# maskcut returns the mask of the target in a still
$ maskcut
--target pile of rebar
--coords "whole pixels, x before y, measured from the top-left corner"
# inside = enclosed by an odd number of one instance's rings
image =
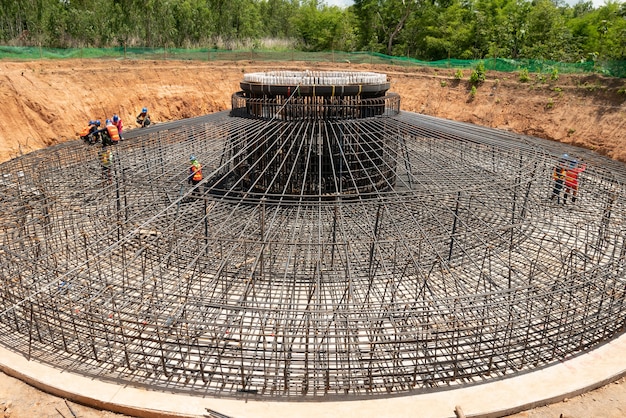
[[[506,132],[399,111],[399,99],[383,90],[377,97],[336,97],[297,99],[293,90],[273,96],[236,93],[234,110],[128,132],[115,150],[110,172],[99,164],[98,149],[74,140],[0,164],[0,344],[33,359],[75,372],[136,385],[227,396],[324,397],[352,395],[383,396],[488,381],[559,362],[621,334],[626,316],[626,166],[587,151]],[[563,152],[584,165],[576,201],[552,198],[554,168]],[[354,117],[324,118],[325,112],[350,104],[362,109],[383,105],[382,110]],[[202,164],[204,179],[197,185],[188,183],[190,153]],[[280,118],[287,111],[298,109],[307,99],[315,106],[297,117]],[[271,104],[274,110],[255,111]]]

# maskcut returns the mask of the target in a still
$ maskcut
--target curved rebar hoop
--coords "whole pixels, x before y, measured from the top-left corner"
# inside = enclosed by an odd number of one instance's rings
[[[97,149],[74,140],[0,164],[0,344],[32,359],[77,372],[135,385],[235,397],[252,394],[268,397],[387,396],[482,382],[550,365],[621,334],[625,318],[626,211],[625,166],[580,149],[501,131],[392,110],[394,101],[384,101],[384,112],[361,118],[284,120],[247,113],[245,104],[228,112],[131,131],[115,149],[110,177],[102,175]],[[576,158],[582,171],[575,202],[553,198],[552,171],[563,151]],[[198,156],[205,178],[196,186],[188,184],[188,154]]]

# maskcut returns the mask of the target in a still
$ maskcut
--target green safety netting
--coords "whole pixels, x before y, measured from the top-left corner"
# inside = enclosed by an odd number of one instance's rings
[[[17,59],[32,60],[37,59],[90,58],[160,59],[193,60],[218,60],[295,61],[338,62],[403,65],[408,66],[425,66],[439,68],[475,68],[479,62],[483,63],[486,70],[513,72],[525,69],[533,73],[548,73],[554,71],[561,73],[595,73],[622,78],[626,77],[626,61],[590,61],[571,63],[542,60],[496,58],[488,58],[481,60],[468,60],[450,59],[435,61],[424,61],[406,57],[399,57],[369,52],[345,52],[335,51],[307,52],[292,50],[278,51],[252,50],[224,50],[204,48],[191,49],[173,48],[126,48],[122,47],[110,48],[70,48],[66,49],[33,47],[0,46],[0,59]]]

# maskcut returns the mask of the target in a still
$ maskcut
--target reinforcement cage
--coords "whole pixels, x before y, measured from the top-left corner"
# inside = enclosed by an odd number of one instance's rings
[[[101,168],[95,148],[74,140],[0,164],[0,344],[31,359],[101,379],[205,395],[314,399],[405,394],[483,382],[524,372],[559,362],[621,334],[624,324],[626,239],[625,166],[587,151],[541,140],[407,112],[363,118],[320,121],[305,119],[287,122],[223,113],[131,131],[115,149],[111,171]],[[307,193],[273,186],[302,178],[283,169],[284,179],[272,184],[214,182],[216,175],[246,177],[236,170],[239,153],[253,143],[264,144],[268,160],[288,150],[294,161],[307,157],[311,167],[322,165],[324,152],[314,153],[323,143],[307,139],[323,135],[330,144],[348,135],[360,138],[339,160],[359,157],[364,166],[345,169],[347,183],[376,172],[381,180],[394,178],[383,187],[339,189],[310,188]],[[585,163],[575,202],[552,199],[552,170],[563,151]],[[204,180],[196,186],[187,183],[190,152],[203,164]],[[379,160],[375,149],[382,136],[394,151]],[[275,167],[263,175],[270,183],[282,169],[277,156]],[[249,171],[272,166],[253,160]]]

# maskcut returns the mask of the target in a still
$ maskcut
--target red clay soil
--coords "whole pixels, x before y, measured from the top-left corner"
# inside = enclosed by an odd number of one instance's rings
[[[592,75],[560,75],[556,80],[531,74],[531,81],[521,82],[517,73],[488,72],[486,79],[472,96],[468,80],[471,70],[465,70],[461,81],[454,78],[455,70],[338,63],[225,61],[213,62],[106,60],[41,60],[37,61],[0,61],[0,162],[59,142],[76,139],[88,120],[109,118],[116,113],[121,116],[127,129],[135,127],[134,119],[142,107],[148,107],[153,122],[176,120],[229,109],[231,94],[238,90],[244,73],[277,70],[322,70],[373,71],[386,73],[391,81],[391,90],[400,94],[404,110],[501,129],[585,147],[626,163],[626,80]],[[7,418],[79,416],[85,418],[122,416],[77,405],[38,391],[0,372],[0,415]],[[517,414],[513,417],[548,418],[626,417],[626,385],[622,379],[600,389],[557,404]]]
[[[612,158],[626,162],[626,80],[592,75],[559,75],[558,80],[551,80],[549,75],[540,78],[533,74],[530,81],[521,83],[517,73],[488,72],[486,81],[479,85],[473,98],[468,81],[470,70],[464,70],[463,80],[454,79],[454,70],[430,68],[299,62],[276,63],[243,61],[197,62],[183,61],[81,60],[43,60],[30,62],[0,61],[0,100],[2,107],[0,122],[0,161],[62,141],[75,139],[89,119],[106,119],[116,113],[122,117],[126,127],[135,127],[135,115],[146,105],[154,122],[187,118],[230,108],[230,95],[238,89],[243,73],[281,69],[302,70],[307,69],[385,72],[391,80],[391,90],[401,94],[403,110],[483,125],[587,147]]]

